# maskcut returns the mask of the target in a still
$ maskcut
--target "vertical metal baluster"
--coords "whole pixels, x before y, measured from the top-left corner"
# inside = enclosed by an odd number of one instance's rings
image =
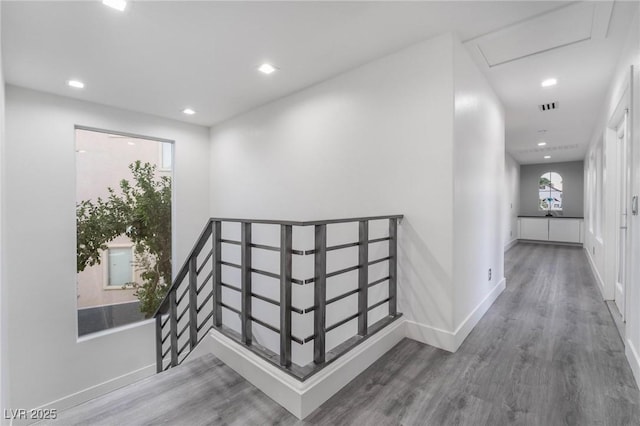
[[[213,246],[212,267],[213,275],[212,279],[214,296],[213,297],[213,307],[214,311],[213,320],[214,327],[221,327],[222,324],[221,287],[221,221],[214,221],[212,224],[212,242]]]
[[[156,355],[157,373],[161,373],[163,370],[162,346],[162,316],[159,312],[155,318],[156,328]]]
[[[170,324],[171,364],[174,367],[178,365],[178,341],[177,332],[178,334],[177,325],[177,316],[176,289],[170,293],[169,303],[170,307],[169,313],[170,317],[169,320]]]
[[[314,311],[314,332],[315,336],[314,343],[314,362],[322,365],[325,361],[325,333],[326,311],[326,249],[327,231],[326,224],[315,226],[315,243],[314,304],[316,308]]]
[[[389,221],[389,275],[389,316],[397,316],[397,241],[397,219],[392,217]]]
[[[280,244],[280,364],[285,367],[291,366],[291,327],[292,313],[291,309],[292,301],[292,225],[281,225]]]
[[[367,336],[368,320],[368,266],[369,258],[368,254],[369,242],[369,227],[368,221],[359,221],[359,256],[358,260],[360,267],[358,271],[358,284],[359,288],[358,299],[358,334],[361,336]]]
[[[194,255],[189,261],[188,283],[189,287],[189,325],[190,345],[190,349],[193,350],[198,342],[197,318],[198,314],[197,307],[197,255]]]
[[[252,314],[251,295],[252,291],[251,280],[251,223],[242,221],[241,226],[241,328],[242,342],[246,345],[251,345],[252,341],[252,323],[250,318]]]

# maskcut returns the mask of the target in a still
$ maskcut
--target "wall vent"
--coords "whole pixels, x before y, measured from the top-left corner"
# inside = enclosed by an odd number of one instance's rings
[[[547,111],[555,109],[559,108],[558,107],[558,102],[556,101],[548,103],[538,105],[540,111]]]

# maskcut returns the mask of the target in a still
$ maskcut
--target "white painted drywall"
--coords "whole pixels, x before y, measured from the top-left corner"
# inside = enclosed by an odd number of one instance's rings
[[[516,241],[518,237],[518,220],[520,197],[519,193],[520,185],[520,164],[509,154],[505,152],[505,192],[506,196],[505,209],[506,211],[505,216],[504,243],[506,247]]]
[[[585,249],[596,274],[601,283],[604,298],[611,298],[610,283],[615,260],[615,236],[616,229],[612,225],[611,217],[615,212],[613,204],[603,202],[604,215],[597,215],[595,209],[599,208],[595,198],[598,181],[604,188],[603,200],[613,199],[610,192],[615,189],[612,185],[612,178],[615,174],[615,158],[611,158],[613,151],[607,141],[607,126],[629,85],[631,78],[631,66],[640,67],[640,12],[637,8],[629,32],[604,102],[602,111],[595,126],[590,146],[585,157]],[[632,304],[640,298],[640,270],[637,262],[632,262],[631,275],[628,279],[627,296],[628,306],[625,331],[626,341],[626,354],[635,376],[636,381],[640,383],[640,312]],[[632,142],[634,163],[632,167],[632,180],[631,194],[640,195],[640,103],[640,91],[637,86],[640,82],[640,78],[636,77],[636,90],[633,94],[632,116],[633,123]],[[629,216],[629,234],[631,238],[631,259],[640,258],[640,216]],[[597,157],[599,151],[605,154],[604,167],[599,166],[590,160]]]
[[[454,42],[454,83],[455,105],[454,134],[454,179],[453,276],[454,280],[453,307],[454,329],[472,329],[475,323],[467,328],[464,323],[472,313],[504,278],[504,206],[506,198],[504,188],[505,147],[504,132],[505,127],[503,107],[482,73],[459,42]],[[467,336],[458,336],[462,339]]]
[[[155,354],[154,326],[151,322],[81,341],[77,341],[75,247],[75,155],[74,126],[79,125],[146,136],[175,140],[174,201],[174,260],[183,261],[208,217],[209,201],[209,152],[208,129],[196,126],[15,87],[8,86],[6,92],[6,134],[2,215],[6,225],[2,237],[4,270],[3,289],[10,303],[8,311],[9,407],[26,409],[44,405],[59,409],[154,372]]]
[[[211,135],[211,216],[307,220],[399,213],[406,215],[399,230],[399,309],[411,323],[409,336],[452,350],[457,349],[454,333],[466,319],[468,332],[503,286],[503,259],[504,113],[494,93],[458,41],[448,34],[415,45],[213,127]],[[454,296],[454,269],[464,264],[457,276],[459,299]],[[457,108],[454,112],[454,77],[459,79],[456,95]],[[487,268],[493,268],[493,279],[487,280]],[[454,150],[454,116],[461,121],[455,125],[456,139]]]
[[[301,220],[342,218],[400,213],[406,215],[399,229],[399,311],[421,324],[448,330],[452,327],[453,180],[452,149],[453,109],[452,36],[446,35],[413,46],[365,65],[214,127],[211,134],[211,216]]]
[[[8,401],[7,395],[8,379],[8,354],[7,325],[8,301],[5,295],[4,283],[5,283],[3,266],[4,248],[0,243],[0,412],[4,412]],[[5,205],[4,200],[4,187],[6,182],[4,176],[4,165],[5,157],[4,153],[5,139],[5,86],[2,61],[2,51],[1,30],[0,33],[0,206]],[[0,241],[1,243],[4,230],[4,215],[0,207]],[[3,425],[8,422],[3,418],[0,422]],[[2,7],[0,4],[0,22],[2,14]]]

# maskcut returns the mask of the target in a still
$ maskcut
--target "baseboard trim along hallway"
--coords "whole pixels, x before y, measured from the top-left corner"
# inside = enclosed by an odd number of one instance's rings
[[[455,352],[460,346],[498,297],[506,288],[506,279],[502,278],[499,282],[453,332],[422,324],[409,320],[405,320],[406,324],[405,336],[410,339],[436,347],[451,352]]]
[[[208,336],[202,343],[199,353],[210,352],[251,383],[298,418],[302,420],[398,343],[405,337],[452,352],[456,351],[472,330],[506,287],[506,281],[504,277],[489,293],[485,298],[467,317],[454,332],[439,329],[401,318],[376,334],[304,382],[300,382],[218,331],[212,328]]]

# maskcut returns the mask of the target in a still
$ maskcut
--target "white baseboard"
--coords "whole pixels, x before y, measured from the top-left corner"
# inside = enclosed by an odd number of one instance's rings
[[[208,333],[212,342],[207,343],[213,350],[214,355],[275,401],[300,419],[304,418],[337,392],[405,337],[403,318],[399,319],[372,336],[304,382],[299,381],[214,329]]]
[[[406,337],[414,340],[452,352],[456,351],[498,297],[506,287],[506,280],[503,278],[487,295],[453,332],[433,327],[408,320],[406,321],[405,332]]]
[[[100,396],[104,395],[110,392],[133,383],[150,376],[156,374],[156,365],[152,364],[133,371],[79,391],[43,405],[34,409],[54,410],[61,411],[78,405]],[[26,425],[35,422],[35,420],[28,421],[22,420],[14,420],[9,425]]]
[[[456,339],[453,332],[434,327],[409,320],[405,320],[405,337],[432,346],[451,352],[455,352],[456,348]]]
[[[456,344],[455,350],[457,350],[481,319],[486,313],[498,297],[506,288],[506,279],[503,277],[467,317],[462,322],[457,328],[454,333]]]
[[[608,300],[605,290],[604,282],[596,266],[591,254],[588,249],[584,246],[584,251],[586,254],[587,259],[595,278],[604,301],[605,300]]]
[[[637,385],[640,386],[640,356],[635,348],[633,343],[630,339],[626,339],[625,352],[628,361],[630,365]]]
[[[518,239],[516,238],[507,243],[504,247],[504,251],[506,252],[518,243]]]

